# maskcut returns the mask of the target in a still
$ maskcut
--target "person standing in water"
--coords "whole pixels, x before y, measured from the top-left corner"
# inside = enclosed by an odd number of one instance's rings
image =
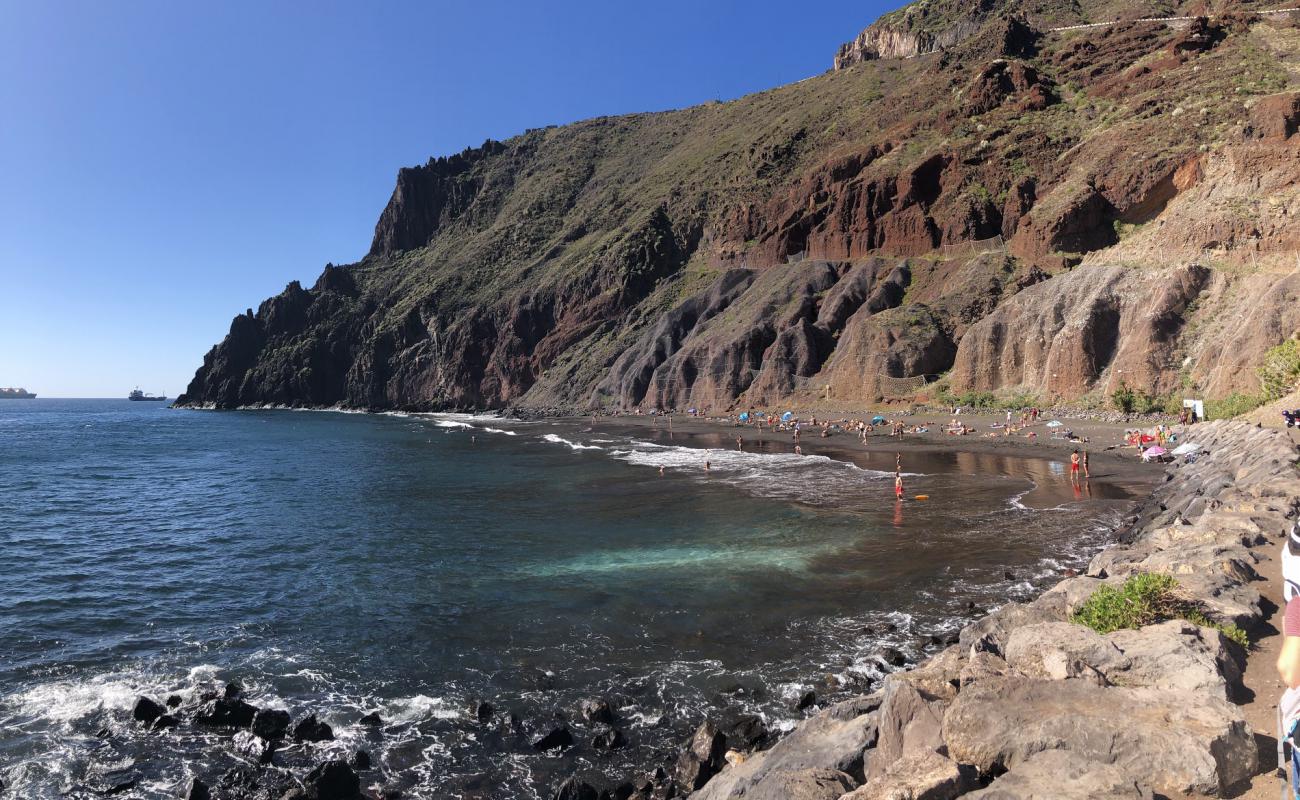
[[[900,470],[896,470],[894,484],[896,499],[899,500],[903,499],[903,482]]]
[[[1089,455],[1087,451],[1083,451],[1081,461],[1084,478],[1086,479],[1090,479],[1089,462]]]
[[[1080,462],[1080,456],[1079,452],[1076,448],[1071,455],[1070,468],[1070,478],[1073,483],[1077,483],[1079,478]]]

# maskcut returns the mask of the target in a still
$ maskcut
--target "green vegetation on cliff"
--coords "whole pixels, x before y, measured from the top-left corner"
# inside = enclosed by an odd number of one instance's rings
[[[655,405],[720,408],[797,397],[811,385],[833,385],[835,397],[874,401],[881,379],[948,372],[951,392],[1065,398],[1112,392],[1118,375],[1157,398],[1181,388],[1184,377],[1210,398],[1259,391],[1252,367],[1286,333],[1300,327],[1285,277],[1258,268],[1258,324],[1200,325],[1235,313],[1225,299],[1243,279],[1164,258],[1166,239],[1195,254],[1212,247],[1229,259],[1286,245],[1295,223],[1282,215],[1297,185],[1281,157],[1300,115],[1286,95],[1255,96],[1292,80],[1278,58],[1300,46],[1300,31],[1244,13],[1252,3],[1230,3],[1188,26],[1129,22],[1079,35],[1047,32],[1048,26],[1114,17],[1113,3],[1003,0],[971,13],[966,4],[925,0],[901,12],[929,31],[942,32],[946,50],[919,57],[868,61],[734,101],[539,129],[400,171],[368,256],[307,290],[294,286],[234,321],[228,338],[209,353],[181,402],[233,406],[263,403],[421,409],[523,406],[537,408]],[[1119,274],[1077,260],[1114,251],[1143,270]],[[1234,192],[1272,202],[1242,219]],[[1194,4],[1168,1],[1159,9],[1181,13]],[[1219,175],[1242,164],[1251,175]]]

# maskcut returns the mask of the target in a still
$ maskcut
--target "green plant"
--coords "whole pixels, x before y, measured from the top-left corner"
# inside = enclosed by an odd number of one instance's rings
[[[1226,419],[1247,413],[1267,402],[1267,398],[1261,394],[1250,394],[1234,392],[1220,399],[1206,402],[1206,415],[1208,419]]]
[[[1291,392],[1295,387],[1297,379],[1300,375],[1300,340],[1293,337],[1266,352],[1263,362],[1257,370],[1263,387],[1264,396],[1269,400],[1275,400]]]
[[[1127,386],[1127,385],[1122,379],[1119,384],[1112,394],[1112,400],[1116,408],[1125,413],[1133,413],[1136,404],[1137,396],[1135,392]]]
[[[1129,578],[1119,587],[1104,585],[1097,589],[1071,617],[1071,621],[1089,627],[1101,635],[1122,629],[1134,629],[1172,619],[1183,619],[1200,626],[1218,630],[1226,637],[1244,647],[1250,645],[1244,630],[1234,625],[1226,625],[1210,620],[1198,606],[1181,593],[1178,581],[1173,576],[1151,573],[1139,573]]]

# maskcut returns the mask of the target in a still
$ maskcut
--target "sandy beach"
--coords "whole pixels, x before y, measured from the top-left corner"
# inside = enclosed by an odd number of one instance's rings
[[[1042,471],[1039,477],[1068,485],[1068,463],[1075,448],[1089,453],[1090,479],[1080,485],[1086,493],[1077,498],[1140,499],[1163,474],[1162,465],[1142,462],[1134,448],[1123,446],[1124,430],[1135,428],[1149,429],[1151,425],[1139,423],[1116,423],[1097,420],[1065,419],[1058,431],[1071,430],[1087,442],[1051,438],[1054,429],[1047,426],[1048,417],[1009,437],[989,426],[1005,420],[1005,413],[973,414],[964,412],[957,418],[977,432],[958,436],[942,432],[952,416],[934,412],[898,416],[906,425],[928,427],[929,432],[890,436],[888,425],[877,425],[864,441],[853,431],[834,432],[823,438],[818,427],[806,424],[797,444],[804,455],[821,455],[879,470],[893,471],[896,454],[902,454],[905,472],[909,454],[953,454],[960,472],[1002,474],[1015,470],[1007,464],[1008,459],[1039,461],[1056,467]],[[795,452],[793,433],[725,419],[676,414],[669,416],[629,415],[577,420],[596,430],[650,437],[684,446],[733,449],[739,436],[744,450],[767,452]],[[834,412],[833,416],[816,415],[817,421],[869,420],[879,412],[865,411],[853,413]],[[1041,486],[1023,499],[1032,508],[1053,502]],[[1032,438],[1025,436],[1030,430],[1038,435]]]

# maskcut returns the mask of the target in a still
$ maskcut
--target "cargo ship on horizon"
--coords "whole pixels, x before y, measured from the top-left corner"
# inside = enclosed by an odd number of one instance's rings
[[[130,392],[128,399],[132,401],[164,401],[167,399],[165,395],[155,396],[146,394],[137,387],[137,388]]]
[[[5,387],[0,389],[0,399],[34,399],[37,395],[28,391],[24,388]]]

